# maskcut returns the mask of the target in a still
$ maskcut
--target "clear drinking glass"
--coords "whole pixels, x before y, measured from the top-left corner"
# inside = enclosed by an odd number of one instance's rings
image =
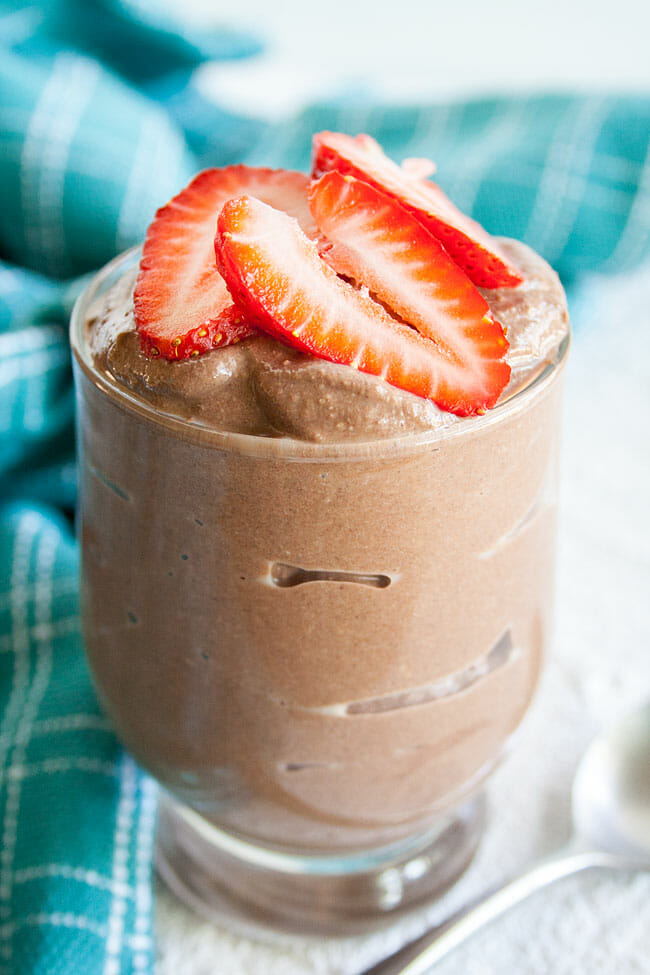
[[[483,784],[507,748],[532,698],[549,633],[553,591],[557,455],[565,342],[553,364],[545,366],[526,388],[487,414],[439,430],[370,443],[315,444],[229,433],[161,412],[94,367],[83,329],[90,307],[139,257],[133,250],[98,273],[76,305],[71,327],[78,401],[83,624],[87,654],[97,691],[128,750],[163,786],[158,835],[158,868],[171,887],[200,911],[246,925],[348,934],[369,928],[447,888],[469,864],[484,825]]]

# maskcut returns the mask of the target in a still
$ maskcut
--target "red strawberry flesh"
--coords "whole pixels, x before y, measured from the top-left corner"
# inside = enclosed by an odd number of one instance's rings
[[[486,288],[511,287],[522,283],[521,274],[501,252],[497,242],[476,222],[462,213],[446,196],[438,186],[429,180],[415,177],[406,169],[400,167],[387,157],[377,142],[369,135],[349,136],[341,133],[321,132],[313,138],[312,176],[316,178],[328,171],[335,170],[345,175],[352,175],[393,196],[438,238],[454,261],[461,267],[476,286]]]
[[[217,346],[227,345],[253,334],[254,329],[241,310],[236,308],[214,261],[214,237],[218,215],[226,200],[248,192],[298,218],[307,233],[316,233],[307,202],[308,179],[302,174],[287,171],[234,166],[223,169],[210,169],[198,174],[187,187],[158,212],[148,230],[134,295],[136,325],[144,352],[172,359],[181,359],[197,355]]]
[[[225,203],[218,220],[215,250],[218,266],[236,303],[245,310],[250,320],[269,333],[307,353],[355,367],[364,372],[378,376],[397,387],[433,400],[443,408],[460,415],[482,412],[496,402],[509,368],[501,361],[492,364],[499,380],[488,388],[461,364],[453,362],[432,342],[407,325],[397,321],[379,304],[338,276],[319,256],[317,247],[301,231],[295,220],[255,199],[245,196]]]
[[[509,377],[509,367],[502,360],[508,347],[501,325],[493,319],[485,298],[451,259],[437,239],[391,197],[362,181],[333,171],[326,174],[310,188],[310,204],[316,223],[332,244],[323,251],[324,259],[339,273],[364,286],[395,314],[434,342],[451,363],[460,363],[474,382],[483,382],[487,388],[505,387]]]

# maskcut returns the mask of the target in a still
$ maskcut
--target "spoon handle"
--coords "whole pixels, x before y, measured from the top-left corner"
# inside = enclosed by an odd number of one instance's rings
[[[362,975],[424,975],[432,965],[484,925],[541,888],[565,876],[593,867],[627,867],[631,869],[638,865],[606,852],[567,848],[562,851],[538,862],[524,873],[509,881],[493,892],[487,893],[478,901],[454,915],[446,922],[422,935],[379,963],[362,973]]]

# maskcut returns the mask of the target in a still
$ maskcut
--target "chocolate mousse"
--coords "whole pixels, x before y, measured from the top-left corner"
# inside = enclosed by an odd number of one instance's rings
[[[303,354],[262,334],[193,359],[176,362],[160,357],[153,358],[143,353],[134,322],[133,291],[138,268],[131,268],[90,311],[85,334],[95,368],[116,385],[126,389],[164,414],[177,416],[207,428],[266,437],[287,437],[312,443],[364,442],[438,429],[458,422],[456,415],[439,409],[433,402],[391,386],[363,373]],[[507,358],[512,370],[510,382],[500,397],[503,403],[526,385],[555,358],[568,329],[566,302],[562,287],[552,268],[529,248],[516,241],[501,240],[502,249],[517,263],[526,277],[520,287],[481,291],[507,332],[509,347]]]
[[[253,843],[301,852],[372,848],[415,834],[474,792],[504,752],[533,697],[551,624],[555,526],[555,485],[563,365],[568,329],[564,292],[549,265],[522,244],[504,240],[494,242],[504,266],[521,274],[520,284],[475,288],[487,302],[486,322],[500,322],[509,347],[494,360],[510,369],[495,405],[464,416],[381,377],[287,344],[271,324],[227,345],[216,325],[207,337],[218,345],[207,352],[139,335],[133,300],[137,257],[125,257],[85,300],[73,337],[79,383],[84,626],[88,655],[97,688],[129,750],[176,798],[231,835]],[[189,349],[177,362],[159,350]],[[338,272],[350,292],[360,285]]]

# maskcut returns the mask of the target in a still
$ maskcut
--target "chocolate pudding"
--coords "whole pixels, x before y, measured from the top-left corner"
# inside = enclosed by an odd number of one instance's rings
[[[568,329],[565,297],[553,270],[523,245],[502,241],[502,247],[525,274],[524,285],[482,292],[507,333],[512,377],[496,408],[481,416],[458,418],[428,401],[349,367],[310,357],[261,335],[178,363],[144,356],[135,331],[131,298],[136,254],[119,260],[82,300],[72,329],[78,382],[85,641],[96,687],[128,749],[176,798],[228,834],[251,843],[297,853],[374,848],[423,831],[473,792],[503,754],[533,695],[550,629],[554,564],[556,469],[563,365]]]

